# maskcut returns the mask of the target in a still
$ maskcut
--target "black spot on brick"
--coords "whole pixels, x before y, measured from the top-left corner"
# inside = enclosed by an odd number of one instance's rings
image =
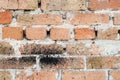
[[[24,46],[20,48],[20,50],[22,54],[42,54],[46,55],[53,54],[62,54],[63,52],[64,51],[62,46],[61,45],[53,44],[46,45],[36,44],[28,44],[24,45]]]
[[[23,57],[19,59],[20,64],[21,63],[25,63],[23,62],[28,63],[35,63],[36,62],[36,58],[34,57],[30,57],[32,56],[28,57]]]
[[[43,57],[40,59],[40,63],[46,65],[57,65],[61,64],[61,65],[65,63],[64,59],[62,58],[57,58],[59,57],[55,58],[57,57],[51,57],[45,56],[47,57]]]

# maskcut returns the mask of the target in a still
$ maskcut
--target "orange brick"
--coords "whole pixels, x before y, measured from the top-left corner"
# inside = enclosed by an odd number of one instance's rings
[[[120,78],[120,71],[118,70],[113,70],[109,72],[110,76],[112,79],[113,80],[119,80]]]
[[[57,72],[55,71],[34,71],[31,76],[27,76],[27,73],[23,71],[21,71],[18,75],[17,73],[16,80],[56,80],[57,76],[56,78]]]
[[[120,0],[90,0],[89,5],[89,9],[92,10],[99,10],[106,9],[119,10],[120,8]]]
[[[109,15],[107,14],[101,14],[87,13],[82,14],[84,13],[80,14],[82,13],[77,13],[75,14],[74,15],[74,16],[70,21],[71,24],[76,25],[82,24],[86,25],[95,24],[108,24],[109,22]],[[69,20],[69,19],[68,18],[68,20]]]
[[[66,28],[52,28],[50,31],[50,38],[53,40],[69,40],[70,38],[70,30]]]
[[[114,27],[112,28],[110,28],[106,30],[102,29],[99,29],[98,32],[98,39],[103,39],[106,40],[104,39],[108,40],[106,39],[113,40],[117,39],[118,35],[118,28]]]
[[[0,12],[0,24],[10,24],[12,20],[12,13],[10,12]]]
[[[120,14],[115,14],[114,17],[114,24],[118,24],[116,25],[120,24]]]
[[[61,15],[49,14],[37,14],[39,15],[34,15],[33,18],[33,24],[37,24],[46,25],[50,25],[55,24],[53,25],[58,25],[62,24],[62,16]]]
[[[118,56],[114,57],[109,56],[105,57],[89,57],[87,60],[87,64],[88,62],[87,67],[90,69],[111,69],[120,68],[120,57]]]
[[[94,39],[95,37],[95,31],[93,29],[85,28],[76,28],[75,31],[75,38],[76,40],[87,39]]]
[[[24,33],[26,33],[26,37],[27,39],[38,40],[42,40],[46,38],[47,34],[46,29],[44,28],[26,28],[26,32]]]
[[[81,72],[73,71],[66,71],[64,72],[63,73],[62,80],[106,80],[106,75],[104,71],[79,71]]]
[[[3,39],[8,38],[12,39],[21,40],[23,39],[23,32],[22,28],[18,27],[3,27],[2,30],[2,37]]]

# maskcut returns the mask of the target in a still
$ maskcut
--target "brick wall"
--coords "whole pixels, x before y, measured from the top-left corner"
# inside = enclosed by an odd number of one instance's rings
[[[120,80],[120,0],[0,0],[0,80]]]

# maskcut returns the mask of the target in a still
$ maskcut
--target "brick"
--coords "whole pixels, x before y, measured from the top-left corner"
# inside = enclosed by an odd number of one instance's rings
[[[112,79],[113,80],[119,80],[120,78],[119,74],[120,76],[120,71],[116,70],[113,70],[109,72],[109,74]]]
[[[37,9],[38,7],[38,0],[18,0],[19,2],[19,9],[27,9],[25,10]]]
[[[115,27],[111,28],[110,28],[106,30],[102,29],[99,29],[98,32],[98,39],[105,39],[108,40],[106,39],[113,40],[117,39],[118,35],[118,29]]]
[[[81,72],[73,71],[64,71],[63,73],[62,80],[106,80],[106,75],[104,71],[79,71]]]
[[[13,45],[9,45],[11,44],[7,42],[0,42],[0,54],[14,54],[14,50],[12,46]]]
[[[47,57],[42,57],[40,60],[40,62],[41,68],[46,69],[83,69],[84,67],[84,62],[83,58],[67,58],[63,57],[65,58],[60,57],[62,58],[57,57],[56,59],[56,57],[52,57],[46,56]]]
[[[114,57],[108,56],[106,57],[89,57],[87,60],[87,68],[92,69],[116,69],[120,68],[120,57],[118,56],[119,57]]]
[[[47,33],[45,28],[26,28],[26,33],[25,31],[26,37],[27,39],[34,40],[43,40],[47,37]]]
[[[84,13],[77,13],[75,14],[74,15],[72,19],[71,17],[70,21],[68,17],[68,22],[69,20],[71,24],[76,25],[80,25],[78,24],[84,25],[88,25],[95,24],[93,25],[98,24],[108,24],[109,22],[109,15],[107,14],[101,14],[87,13],[82,14]],[[89,19],[88,20],[88,18],[89,18]]]
[[[7,9],[8,4],[8,0],[0,0],[0,9]]]
[[[43,70],[45,71],[35,71],[31,74],[33,75],[27,76],[27,73],[25,71],[21,71],[18,75],[17,73],[16,80],[56,80],[56,78],[57,72],[55,71],[47,71]]]
[[[38,24],[43,25],[58,25],[62,24],[62,16],[61,15],[49,14],[36,14],[38,15],[34,15],[33,20],[33,24],[35,24],[40,25]]]
[[[31,56],[27,57],[20,57],[22,58],[13,57],[9,58],[11,57],[4,58],[0,58],[0,69],[20,69],[29,68],[33,68],[33,67],[36,62],[36,58],[34,57],[29,57]]]
[[[120,24],[120,14],[115,14],[114,17],[114,22],[113,23],[117,25]]]
[[[0,3],[0,9],[6,9],[4,10],[9,9],[18,9],[31,10],[39,8],[38,7],[38,0],[1,0]]]
[[[42,10],[85,10],[86,8],[86,1],[84,0],[63,0],[65,1],[61,0],[41,0],[41,6]]]
[[[57,44],[24,44],[26,45],[21,45],[21,47],[19,49],[22,55],[23,54],[28,54],[26,55],[35,54],[42,54],[46,55],[53,54],[62,54],[63,52],[63,47],[61,45]]]
[[[8,38],[18,40],[22,40],[23,38],[23,31],[21,27],[3,27],[2,30],[2,38],[4,39]]]
[[[21,25],[28,25],[26,26],[35,25],[58,25],[62,24],[62,16],[61,15],[47,14],[33,14],[35,15],[29,14],[20,14],[22,15],[18,15],[17,20],[18,24]]]
[[[18,2],[18,0],[8,0],[8,2],[7,6],[8,4],[7,9],[18,9],[19,5],[20,6]]]
[[[32,25],[33,21],[33,15],[29,14],[21,14],[17,16],[17,21],[19,25],[24,25],[22,26],[26,25],[28,26]]]
[[[12,12],[0,12],[0,24],[10,24],[12,21]]]
[[[12,79],[11,76],[10,72],[6,71],[0,71],[0,80],[11,80]]]
[[[52,28],[50,31],[50,38],[53,40],[69,40],[70,38],[70,30],[67,28]]]
[[[89,55],[90,53],[90,47],[87,47],[86,44],[82,43],[77,43],[79,44],[67,44],[67,45],[66,49],[68,54],[71,55]]]
[[[94,39],[95,37],[95,31],[93,29],[85,28],[76,28],[75,31],[75,40],[79,40],[90,39]]]
[[[108,9],[115,10],[119,10],[120,8],[120,0],[90,0],[89,3],[89,9],[92,10],[100,10],[104,9],[104,10]]]

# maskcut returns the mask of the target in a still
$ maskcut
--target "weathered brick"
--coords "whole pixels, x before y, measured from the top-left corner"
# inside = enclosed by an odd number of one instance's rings
[[[107,40],[108,39],[113,40],[117,39],[118,35],[118,29],[115,27],[111,28],[110,28],[106,30],[102,29],[99,29],[98,32],[98,39],[106,39]]]
[[[37,9],[38,7],[38,0],[18,0],[19,6],[18,10],[19,9],[28,9],[26,10],[33,9]]]
[[[57,44],[45,44],[47,45],[43,44],[45,45],[39,44],[24,44],[26,45],[21,45],[20,49],[19,49],[22,55],[23,54],[29,54],[27,55],[32,54],[42,54],[46,55],[51,54],[62,54],[63,52],[63,47],[61,45]]]
[[[120,25],[120,14],[115,14],[114,17],[114,24],[118,25],[119,23]]]
[[[82,43],[77,43],[79,44],[67,44],[67,45],[66,49],[68,54],[71,55],[86,55],[90,54],[90,47],[87,47],[86,44]]]
[[[119,10],[120,8],[120,0],[90,0],[89,3],[89,9],[92,10],[100,10],[105,9],[106,11],[106,9]]]
[[[11,76],[10,72],[6,71],[0,71],[0,80],[11,80],[12,79]]]
[[[29,14],[21,14],[17,16],[17,21],[19,25],[28,25],[26,26],[32,25],[33,21],[33,15]]]
[[[86,1],[84,0],[41,0],[41,6],[42,10],[85,10],[86,8]]]
[[[23,38],[23,31],[21,27],[3,27],[2,30],[2,38],[4,39],[8,38],[18,40],[22,40]]]
[[[33,18],[33,24],[37,24],[38,26],[38,24],[45,25],[50,25],[55,24],[53,25],[58,25],[62,24],[62,16],[61,15],[51,14],[36,14],[38,15],[34,15]]]
[[[12,12],[0,12],[0,24],[10,24],[12,20]]]
[[[27,39],[36,40],[43,40],[47,37],[47,33],[45,28],[26,28],[25,34],[26,32],[26,37]]]
[[[52,28],[50,31],[50,38],[53,40],[69,40],[70,38],[70,30],[67,28]]]
[[[91,68],[96,69],[113,69],[120,68],[120,57],[114,57],[108,56],[106,57],[89,57],[87,60],[87,67],[91,69]]]
[[[120,80],[120,71],[116,70],[113,70],[109,72],[110,76],[108,76],[112,78],[112,80]]]
[[[9,45],[11,44],[7,42],[0,42],[0,54],[14,54],[14,50],[12,46],[13,45]]]
[[[33,14],[35,15],[29,14],[20,14],[22,15],[18,15],[17,20],[19,25],[28,25],[26,26],[35,25],[58,25],[62,24],[62,16],[61,15],[49,14]]]
[[[0,0],[0,9],[23,9],[27,10],[36,9],[38,8],[38,0]]]
[[[108,24],[109,22],[109,15],[107,14],[101,14],[87,13],[82,14],[84,13],[77,13],[75,14],[74,15],[72,19],[67,18],[69,19],[67,20],[69,20],[71,24],[76,25],[82,24],[86,25],[95,24]]]
[[[33,66],[36,62],[36,58],[34,57],[23,57],[19,58],[15,57],[10,58],[9,57],[5,58],[0,58],[0,69],[18,69],[29,68],[27,67],[32,68]]]
[[[8,4],[8,0],[0,0],[0,9],[7,9]]]
[[[78,40],[90,39],[94,39],[95,37],[95,31],[93,29],[85,28],[76,28],[75,31],[75,39]]]
[[[35,71],[31,74],[33,75],[27,76],[27,73],[23,71],[21,71],[18,75],[17,73],[16,80],[56,80],[57,76],[56,78],[57,72],[55,71],[47,71],[43,70],[45,71]]]
[[[79,71],[81,72],[73,71],[64,71],[63,73],[62,80],[106,80],[106,75],[104,71]]]
[[[49,57],[47,56],[40,59],[41,68],[46,69],[46,68],[49,69],[49,68],[52,69],[50,68],[55,69],[79,69],[77,68],[81,69],[82,68],[83,70],[84,66],[84,62],[83,58],[64,58],[66,57],[62,58],[56,57],[58,58],[54,57]]]

